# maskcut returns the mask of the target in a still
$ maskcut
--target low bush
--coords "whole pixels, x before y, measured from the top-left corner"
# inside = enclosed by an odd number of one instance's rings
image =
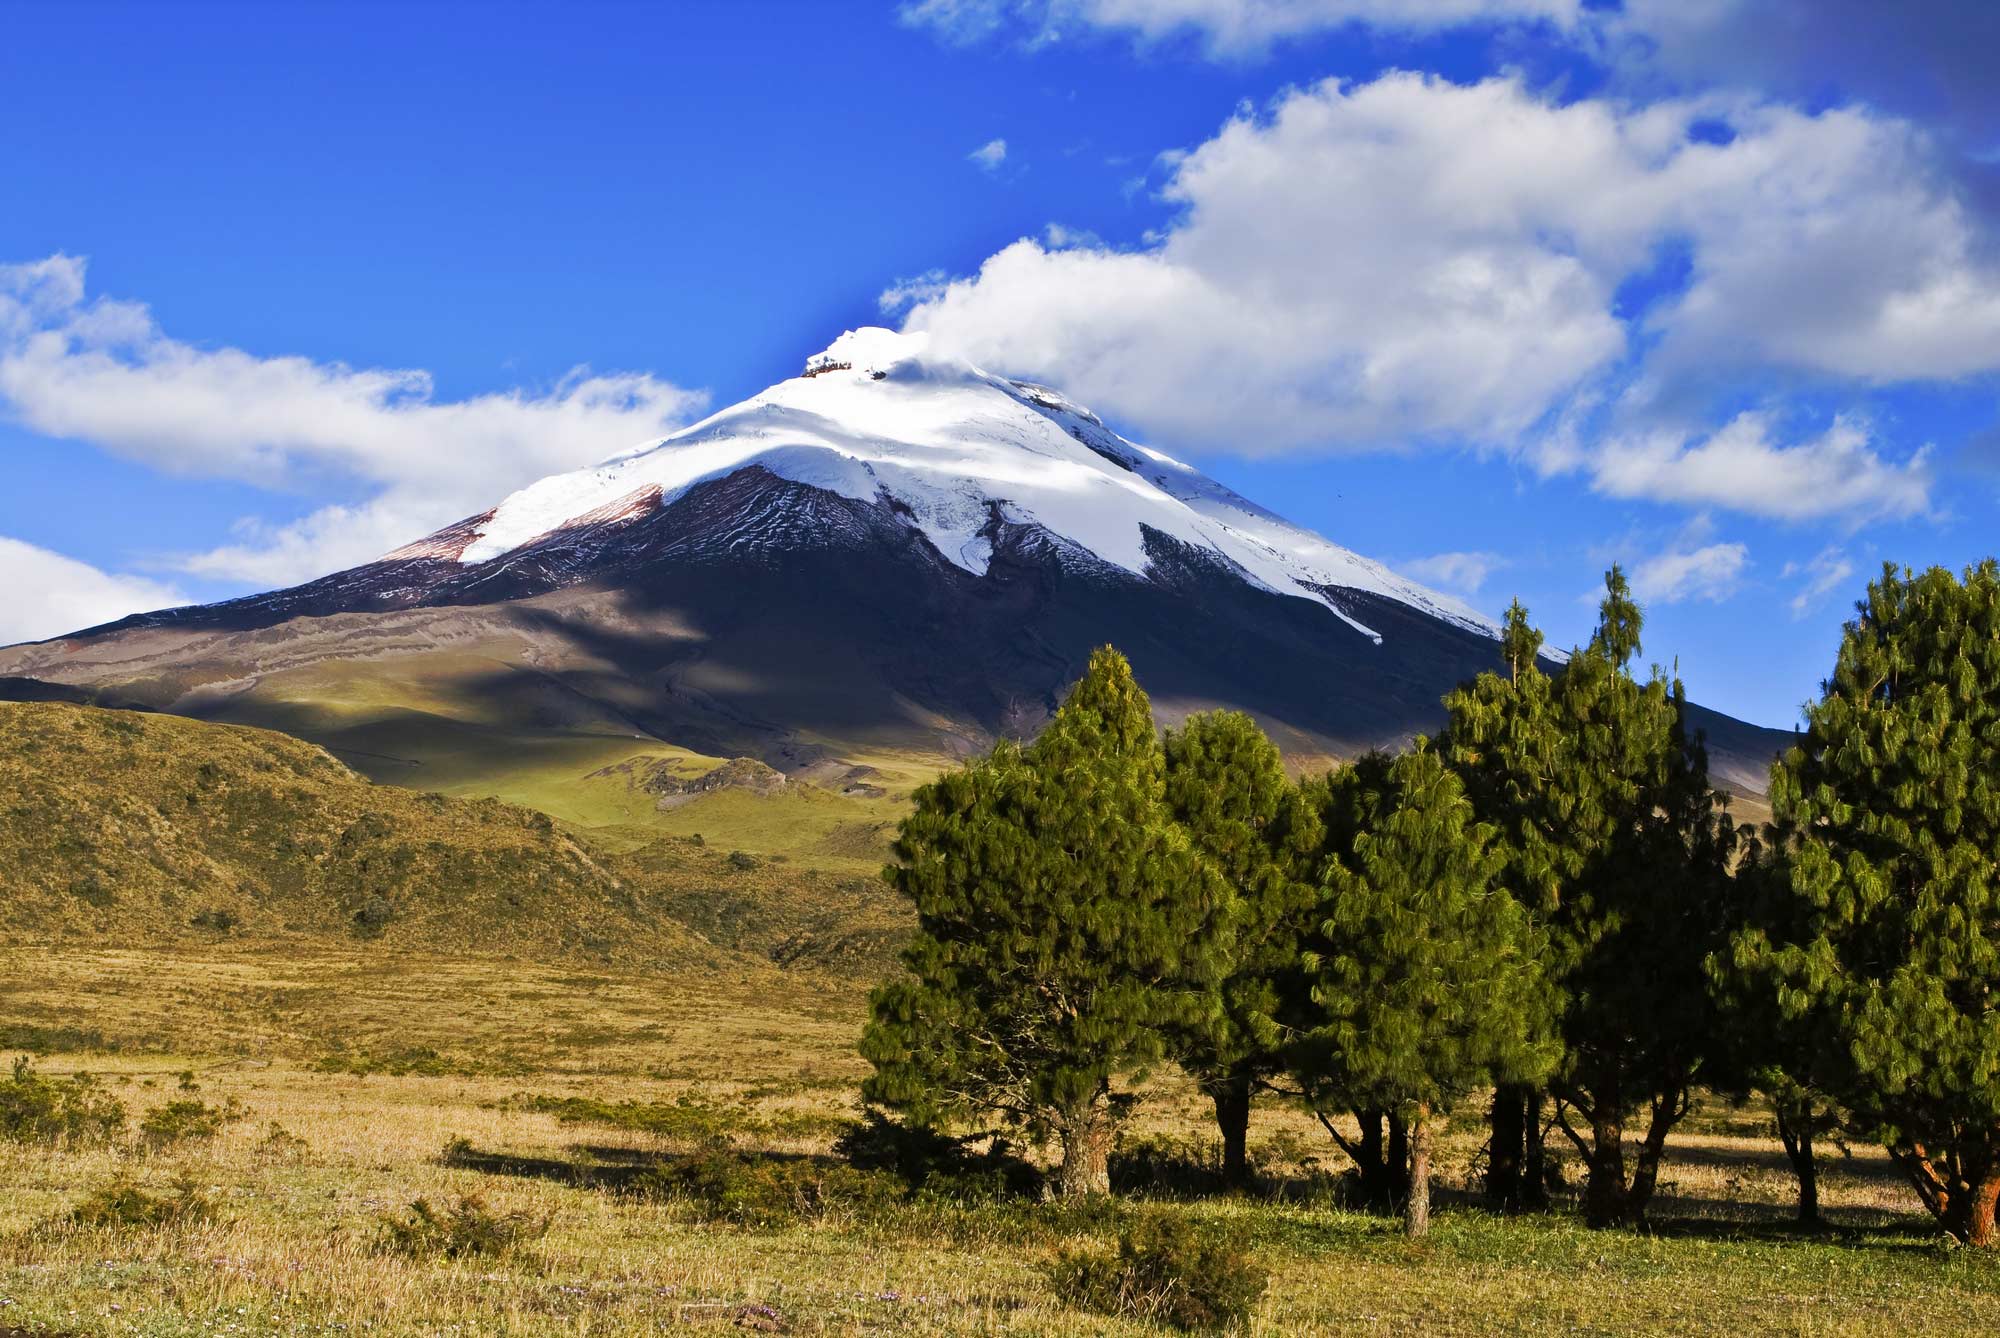
[[[481,1195],[462,1196],[455,1206],[439,1207],[424,1198],[415,1199],[404,1214],[380,1218],[379,1250],[415,1258],[501,1257],[547,1234],[552,1221],[552,1213],[539,1216],[525,1212],[499,1213],[489,1209]]]
[[[17,1050],[43,1055],[58,1053],[109,1049],[102,1033],[97,1030],[65,1026],[47,1027],[26,1023],[0,1023],[0,1051]]]
[[[276,1121],[271,1121],[268,1126],[266,1136],[258,1146],[259,1152],[268,1157],[284,1159],[295,1159],[303,1157],[310,1152],[310,1146],[305,1139],[289,1131]]]
[[[894,1176],[816,1159],[711,1149],[692,1155],[663,1160],[648,1167],[626,1185],[626,1192],[641,1198],[677,1201],[689,1206],[702,1220],[751,1227],[776,1227],[802,1221],[818,1221],[837,1214],[864,1215],[889,1208],[903,1200],[904,1187]]]
[[[192,1180],[184,1177],[177,1181],[170,1196],[153,1196],[127,1177],[120,1177],[88,1194],[68,1215],[71,1226],[96,1230],[154,1230],[203,1224],[214,1220],[218,1213],[212,1200]]]
[[[363,937],[376,937],[381,935],[387,926],[395,917],[394,906],[382,896],[372,896],[352,915],[351,919],[356,935]]]
[[[10,1078],[0,1084],[0,1139],[16,1142],[98,1141],[112,1137],[124,1127],[126,1114],[123,1104],[99,1088],[92,1076],[81,1072],[62,1082],[48,1079],[35,1072],[31,1061],[24,1056],[15,1059]]]
[[[1236,1240],[1205,1233],[1177,1214],[1157,1213],[1141,1218],[1121,1233],[1115,1252],[1096,1249],[1060,1253],[1048,1272],[1055,1293],[1065,1304],[1106,1314],[1138,1318],[1189,1331],[1214,1332],[1243,1327],[1268,1284],[1268,1274]]]
[[[766,1117],[745,1109],[724,1109],[702,1104],[684,1095],[673,1102],[608,1101],[595,1097],[518,1094],[506,1103],[518,1109],[553,1115],[563,1124],[590,1124],[646,1134],[667,1144],[690,1149],[727,1146],[736,1138],[784,1139],[821,1137],[842,1127],[843,1122],[818,1112],[795,1112]]]
[[[141,1120],[140,1133],[147,1142],[156,1148],[191,1141],[205,1141],[218,1135],[225,1125],[243,1118],[243,1110],[232,1100],[224,1106],[213,1106],[200,1099],[174,1099],[152,1109]]]

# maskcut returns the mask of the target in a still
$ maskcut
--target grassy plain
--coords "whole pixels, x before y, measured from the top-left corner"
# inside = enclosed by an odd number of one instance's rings
[[[242,1114],[212,1140],[152,1148],[129,1136],[105,1146],[0,1145],[0,1332],[144,1335],[409,1334],[617,1335],[753,1329],[808,1334],[1140,1334],[1143,1324],[1064,1309],[1041,1273],[1058,1248],[1111,1235],[1114,1216],[1041,1207],[914,1204],[819,1214],[767,1229],[713,1223],[686,1203],[621,1199],[578,1173],[656,1150],[653,1134],[561,1120],[523,1094],[671,1104],[686,1097],[753,1146],[808,1157],[826,1155],[863,1071],[852,1045],[866,1006],[862,978],[779,970],[749,958],[696,972],[655,972],[393,951],[380,944],[304,949],[225,944],[203,949],[113,951],[15,946],[0,971],[0,1041],[44,1048],[43,1073],[94,1070],[136,1116],[175,1098],[237,1104]],[[1469,1111],[1447,1141],[1443,1213],[1429,1242],[1406,1244],[1390,1222],[1329,1206],[1322,1186],[1341,1158],[1305,1115],[1274,1103],[1253,1124],[1253,1152],[1286,1196],[1227,1199],[1139,1193],[1117,1211],[1173,1211],[1244,1230],[1273,1277],[1252,1329],[1259,1334],[1989,1333],[2000,1320],[2000,1262],[1941,1246],[1877,1153],[1831,1156],[1823,1190],[1835,1230],[1802,1238],[1784,1226],[1791,1186],[1759,1114],[1711,1103],[1672,1150],[1652,1235],[1586,1232],[1570,1211],[1503,1221],[1464,1202],[1479,1134]],[[448,1204],[466,1193],[550,1224],[547,1233],[502,1258],[414,1259],[380,1250],[381,1220],[421,1197]],[[81,1228],[65,1220],[84,1196],[122,1173],[156,1194],[188,1176],[218,1210],[207,1223],[150,1230]],[[1198,1096],[1165,1073],[1148,1081],[1131,1136],[1199,1144],[1208,1134]],[[506,1174],[440,1156],[451,1140],[511,1158]]]

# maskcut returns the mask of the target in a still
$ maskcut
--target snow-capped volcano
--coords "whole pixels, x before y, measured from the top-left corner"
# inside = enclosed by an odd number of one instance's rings
[[[807,363],[804,373],[661,440],[591,468],[545,479],[508,497],[491,514],[468,523],[457,561],[470,565],[498,559],[568,530],[591,528],[609,516],[668,505],[694,485],[756,465],[781,478],[861,502],[885,501],[923,534],[942,557],[975,577],[988,572],[994,523],[1038,527],[1078,552],[1140,577],[1149,571],[1148,530],[1217,556],[1260,589],[1317,601],[1372,639],[1380,635],[1342,608],[1330,591],[1357,590],[1385,596],[1470,629],[1492,632],[1491,620],[1249,502],[1191,467],[1111,432],[1095,414],[1046,387],[1004,379],[928,349],[928,336],[865,327],[847,332]]]
[[[0,693],[65,690],[300,733],[381,778],[437,786],[506,765],[670,743],[717,756],[751,755],[796,772],[890,749],[961,753],[1040,726],[1097,644],[1125,650],[1164,722],[1215,706],[1249,710],[1294,758],[1345,756],[1438,727],[1443,693],[1498,661],[1494,626],[1476,612],[1284,520],[1175,460],[1127,440],[1053,390],[994,375],[928,349],[923,338],[867,328],[845,333],[794,377],[679,432],[590,468],[551,477],[374,562],[300,586],[213,605],[151,613],[55,641],[0,651]],[[1780,740],[1722,717],[1704,716],[1718,773],[1756,789]]]

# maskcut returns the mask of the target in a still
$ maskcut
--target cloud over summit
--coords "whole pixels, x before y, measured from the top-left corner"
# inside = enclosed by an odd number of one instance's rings
[[[1507,76],[1461,85],[1439,77],[1393,72],[1365,84],[1324,81],[1237,116],[1171,166],[1162,194],[1176,215],[1152,241],[1128,247],[1022,239],[989,257],[973,275],[911,289],[905,324],[983,364],[1059,381],[1074,394],[1174,447],[1262,454],[1444,444],[1539,456],[1543,468],[1584,470],[1608,492],[1767,514],[1913,515],[1926,507],[1930,477],[1917,444],[1889,446],[1837,418],[1785,441],[1774,418],[1712,413],[1766,376],[1798,377],[1831,393],[2000,372],[2000,246],[1938,168],[1930,142],[1909,123],[1853,106],[1812,113],[1747,97],[1713,96],[1640,104],[1602,98],[1560,103]],[[1783,491],[1831,471],[1843,484],[1803,506]],[[1732,452],[1747,465],[1727,496],[1712,468]],[[1561,428],[1572,436],[1561,452],[1540,447]],[[1682,259],[1662,278],[1662,256]]]

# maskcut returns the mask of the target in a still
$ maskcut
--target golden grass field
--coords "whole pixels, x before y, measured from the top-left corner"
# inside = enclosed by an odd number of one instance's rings
[[[511,1100],[524,1093],[668,1102],[681,1098],[786,1130],[774,1150],[824,1154],[838,1120],[855,1115],[864,984],[747,964],[699,974],[650,975],[490,958],[390,954],[379,945],[313,950],[222,946],[161,951],[11,947],[0,970],[0,1027],[94,1047],[43,1056],[42,1073],[93,1069],[134,1114],[181,1096],[185,1070],[205,1103],[238,1103],[243,1114],[214,1139],[149,1149],[129,1134],[109,1147],[0,1146],[0,1333],[119,1335],[431,1334],[602,1335],[756,1329],[804,1334],[1143,1334],[1145,1324],[1064,1309],[1041,1272],[1058,1247],[1110,1232],[1103,1216],[1030,1205],[1004,1209],[924,1205],[761,1228],[708,1224],[679,1202],[632,1202],[559,1174],[649,1148],[648,1135],[567,1123]],[[1406,1243],[1393,1222],[1300,1200],[1194,1199],[1160,1208],[1239,1225],[1273,1276],[1252,1328],[1258,1334],[1977,1334],[2000,1326],[2000,1261],[1943,1247],[1876,1151],[1829,1152],[1823,1190],[1834,1232],[1802,1239],[1784,1227],[1792,1186],[1758,1113],[1709,1102],[1671,1151],[1653,1234],[1586,1232],[1571,1212],[1504,1221],[1464,1204],[1479,1112],[1461,1111],[1441,1162],[1443,1211],[1428,1242]],[[547,1234],[499,1258],[413,1259],[378,1249],[383,1215],[466,1194],[550,1220]],[[65,1221],[76,1202],[122,1173],[159,1194],[186,1175],[219,1207],[213,1223],[155,1230],[79,1228]],[[1266,1171],[1301,1184],[1342,1160],[1307,1116],[1274,1103],[1253,1124],[1252,1147]],[[1204,1112],[1184,1083],[1164,1073],[1149,1081],[1131,1133],[1206,1139]],[[547,1175],[490,1174],[444,1163],[451,1139],[542,1167]]]

